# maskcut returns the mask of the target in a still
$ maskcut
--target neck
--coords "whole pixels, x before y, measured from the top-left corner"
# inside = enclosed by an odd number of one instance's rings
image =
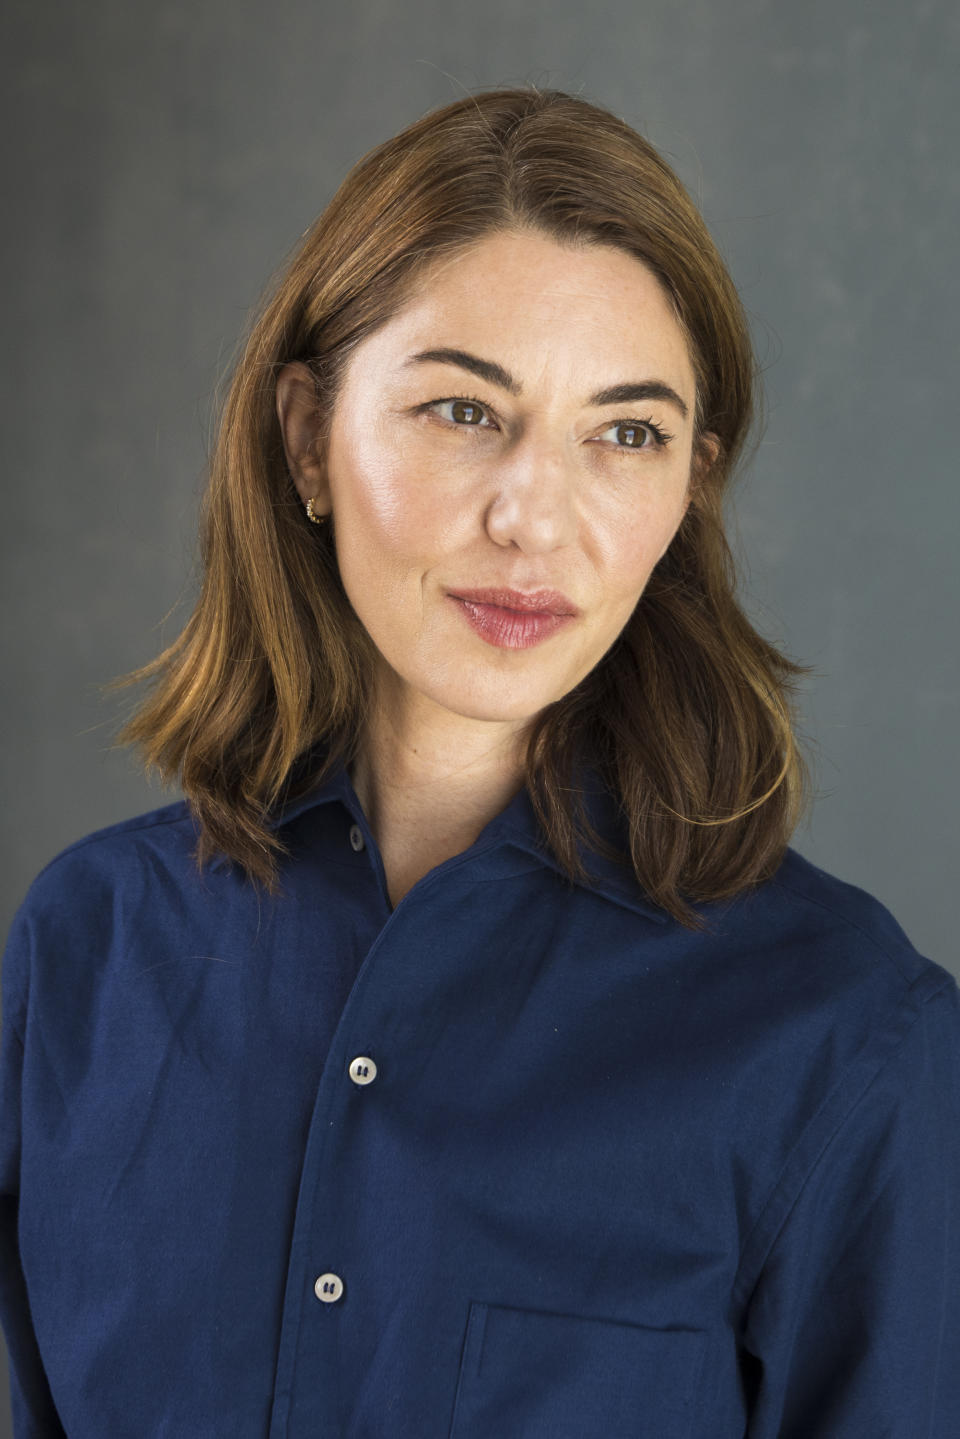
[[[385,681],[378,686],[352,772],[352,782],[380,849],[393,905],[427,871],[469,847],[492,818],[501,811],[523,784],[522,747],[526,721],[484,721],[453,714],[419,695],[411,695],[398,681]]]

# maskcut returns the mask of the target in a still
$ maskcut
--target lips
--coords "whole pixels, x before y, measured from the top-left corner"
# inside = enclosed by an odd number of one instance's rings
[[[447,594],[474,632],[490,645],[502,650],[524,650],[539,644],[572,623],[579,610],[562,592],[550,590],[524,592],[503,588],[486,588],[459,592],[450,590]]]
[[[549,614],[561,616],[573,616],[579,613],[577,606],[561,592],[553,590],[543,590],[525,592],[504,588],[484,588],[449,592],[455,598],[472,604],[490,606],[520,613]]]

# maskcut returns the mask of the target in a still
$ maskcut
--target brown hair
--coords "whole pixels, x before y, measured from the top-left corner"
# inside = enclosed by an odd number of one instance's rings
[[[689,194],[652,146],[608,110],[558,91],[530,87],[485,91],[434,110],[360,159],[307,235],[252,327],[227,395],[202,515],[202,593],[182,634],[151,663],[113,682],[112,688],[151,678],[156,682],[115,742],[136,744],[165,781],[178,780],[199,822],[198,865],[220,851],[275,893],[278,856],[288,851],[268,820],[276,805],[311,788],[340,761],[350,763],[362,728],[373,647],[339,584],[333,528],[308,522],[286,467],[275,403],[276,376],[285,362],[305,360],[315,376],[319,414],[328,421],[347,358],[355,347],[399,310],[430,264],[498,230],[529,226],[564,243],[602,242],[636,255],[659,276],[688,340],[696,384],[692,503],[619,639],[589,675],[533,721],[525,754],[525,780],[548,843],[571,878],[583,877],[577,838],[591,831],[569,781],[578,755],[590,755],[626,814],[632,869],[651,898],[688,926],[700,926],[689,903],[727,897],[771,875],[802,812],[807,776],[795,742],[789,692],[801,669],[757,634],[736,602],[734,568],[723,525],[722,498],[752,421],[755,365],[745,317],[731,279]],[[707,461],[706,434],[719,440],[719,454]]]

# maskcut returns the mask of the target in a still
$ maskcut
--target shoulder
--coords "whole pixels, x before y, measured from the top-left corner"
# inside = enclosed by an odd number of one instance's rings
[[[55,909],[59,897],[68,892],[75,903],[77,882],[110,888],[136,876],[151,859],[163,858],[172,865],[180,864],[197,840],[197,829],[186,802],[180,800],[94,830],[65,846],[39,872],[27,892],[20,910],[39,911],[52,905]]]
[[[876,896],[817,867],[790,849],[773,878],[728,902],[704,907],[708,929],[696,973],[695,992],[723,1010],[728,1030],[745,1053],[758,1057],[765,1078],[759,1090],[797,1088],[817,1096],[817,1107],[832,1092],[841,1106],[859,1093],[860,1083],[899,1048],[922,1019],[918,1034],[939,1014],[959,1041],[957,981],[943,965],[919,952],[887,907]]]
[[[107,951],[114,940],[123,913],[152,907],[159,887],[168,893],[189,883],[192,858],[198,831],[186,801],[180,800],[95,830],[65,846],[41,869],[28,888],[12,920],[3,959],[3,1005],[19,1009],[25,1002],[33,956],[42,951],[47,954]]]
[[[846,982],[873,985],[896,995],[913,988],[956,984],[951,974],[937,962],[920,954],[890,910],[873,894],[822,869],[790,847],[774,877],[726,906],[715,906],[715,930],[741,943],[759,944],[781,959],[778,969],[796,967],[806,972],[828,970],[841,986]]]
[[[771,880],[717,910],[714,942],[722,946],[750,1032],[742,1036],[745,1050],[754,1045],[775,1078],[773,1093],[796,1092],[816,1099],[803,1113],[808,1143],[815,1147],[857,1104],[882,1070],[899,1076],[905,1090],[936,1070],[936,1063],[956,1066],[960,1053],[960,990],[951,972],[917,950],[889,909],[874,895],[817,867],[791,848]]]
[[[873,894],[818,867],[790,848],[772,883],[772,893],[779,897],[785,911],[797,917],[804,916],[807,925],[824,939],[831,938],[845,948],[872,954],[876,963],[890,965],[906,982],[911,983],[927,971],[931,962],[920,955],[890,910]]]
[[[951,972],[916,949],[890,910],[874,895],[823,870],[790,849],[776,875],[726,916],[743,942],[754,925],[768,937],[772,977],[758,986],[775,1018],[771,1023],[775,1056],[754,1096],[754,1119],[762,1130],[765,1111],[774,1131],[786,1097],[789,1116],[782,1141],[769,1146],[777,1161],[764,1172],[774,1177],[744,1251],[741,1268],[742,1293],[749,1293],[772,1245],[809,1185],[807,1204],[828,1213],[823,1187],[834,1173],[852,1175],[851,1185],[873,1172],[882,1173],[890,1194],[908,1192],[911,1167],[942,1148],[960,1120],[960,989]]]

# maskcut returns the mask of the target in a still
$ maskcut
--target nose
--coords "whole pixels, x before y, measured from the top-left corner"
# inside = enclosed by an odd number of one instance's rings
[[[494,493],[487,506],[485,521],[487,533],[494,542],[503,547],[515,545],[527,554],[545,553],[573,543],[577,532],[577,519],[575,503],[575,478],[570,460],[559,450],[546,452],[541,438],[539,443],[520,443],[509,457],[502,457],[497,465]]]

